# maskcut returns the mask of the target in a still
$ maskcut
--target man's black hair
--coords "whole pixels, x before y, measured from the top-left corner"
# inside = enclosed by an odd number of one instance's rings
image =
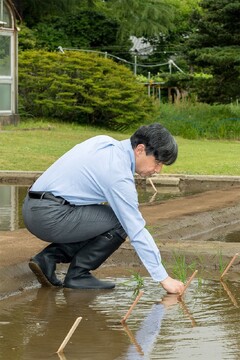
[[[153,155],[156,160],[166,165],[170,165],[176,161],[178,154],[178,146],[174,138],[168,130],[159,123],[153,123],[155,124],[141,126],[131,137],[130,139],[133,150],[140,144],[145,144],[145,149],[146,155]]]

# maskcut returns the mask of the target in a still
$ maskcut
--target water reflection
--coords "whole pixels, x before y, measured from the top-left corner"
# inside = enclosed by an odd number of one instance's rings
[[[12,231],[20,229],[25,227],[22,216],[22,205],[27,192],[28,188],[27,186],[4,185],[0,185],[0,231]],[[151,185],[145,187],[137,186],[139,202],[140,204],[149,203],[153,202],[157,204],[167,200],[179,197],[184,197],[199,192],[204,191],[202,190],[191,192],[184,190],[181,191],[177,186],[168,187],[168,186],[157,187],[157,192],[155,192]],[[239,242],[240,242],[240,237],[239,231],[235,231],[230,233],[221,235],[221,237],[207,240],[211,241]]]
[[[82,316],[83,318],[79,326],[66,347],[65,351],[65,355],[68,360],[69,350],[71,355],[70,359],[79,359],[80,354],[83,353],[83,359],[100,359],[98,353],[102,354],[101,359],[113,359],[120,355],[119,347],[115,347],[116,342],[121,339],[121,335],[109,328],[106,322],[106,315],[95,311],[91,306],[94,299],[102,293],[98,291],[80,291],[62,290],[56,291],[51,289],[41,288],[25,297],[22,302],[20,301],[10,309],[1,311],[1,318],[9,318],[9,325],[0,328],[0,333],[3,340],[1,347],[0,358],[11,360],[11,359],[36,360],[52,358],[57,358],[56,352],[77,317]],[[105,292],[105,297],[111,296],[109,292]]]
[[[218,238],[217,240],[219,241],[232,242],[230,243],[235,242],[240,242],[240,238],[239,234],[240,236],[239,232],[231,232],[224,237],[225,238],[221,237],[220,239]]]
[[[13,231],[24,227],[22,216],[22,209],[21,211],[23,200],[27,192],[27,187],[23,186],[5,185],[0,185],[0,231]]]
[[[22,204],[25,196],[27,192],[28,187],[24,186],[6,185],[0,185],[0,231],[12,231],[20,229],[25,227],[23,222],[22,215]],[[138,188],[139,200],[140,203],[156,202],[166,200],[173,197],[184,196],[180,191],[178,187],[168,187],[158,188],[158,193],[154,193],[152,187],[148,187],[144,189],[140,187]]]
[[[124,329],[127,333],[130,339],[132,344],[128,346],[126,353],[124,355],[124,359],[131,360],[149,359],[155,343],[160,333],[161,325],[165,314],[165,310],[169,307],[175,305],[179,302],[178,300],[178,296],[174,295],[165,295],[161,301],[155,303],[150,307],[150,311],[140,325],[134,336],[126,324],[123,325]],[[123,359],[122,355],[120,359]]]
[[[217,237],[211,238],[208,239],[208,241],[224,242],[233,243],[239,243],[240,241],[240,231],[232,231],[227,234],[223,233],[223,234]]]
[[[221,279],[220,282],[221,280],[221,284],[229,297],[229,298],[234,306],[238,308],[239,308],[239,306],[235,296],[234,296],[229,287],[225,281]]]
[[[177,297],[171,296],[166,296],[160,301],[161,290],[149,278],[144,282],[148,284],[141,299],[129,318],[125,327],[119,322],[133,300],[131,291],[123,285],[124,279],[113,279],[117,284],[116,289],[107,291],[50,289],[41,288],[26,292],[20,296],[0,302],[0,359],[16,360],[26,360],[59,359],[56,352],[77,317],[81,316],[82,320],[65,349],[62,359],[71,360],[120,360],[161,359],[184,360],[192,358],[196,360],[207,359],[237,359],[240,352],[240,313],[219,281],[203,281],[200,289],[196,280],[193,281],[185,296],[184,302],[178,304]],[[228,282],[227,287],[238,305],[240,300],[239,283]]]

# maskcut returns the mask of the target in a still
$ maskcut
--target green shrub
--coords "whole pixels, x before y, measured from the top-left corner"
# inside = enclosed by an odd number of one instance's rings
[[[98,55],[81,52],[52,53],[44,51],[24,51],[19,54],[19,89],[20,107],[23,112],[38,117],[53,117],[68,122],[75,122],[107,127],[114,129],[128,128],[139,122],[143,123],[146,119],[154,122],[156,109],[152,101],[147,95],[143,86],[139,84],[130,70],[124,66],[118,64],[111,60]]]
[[[27,27],[27,25],[23,22],[22,22],[18,24],[20,31],[19,29],[18,36],[18,48],[20,51],[34,49],[36,46],[36,37],[34,31]]]

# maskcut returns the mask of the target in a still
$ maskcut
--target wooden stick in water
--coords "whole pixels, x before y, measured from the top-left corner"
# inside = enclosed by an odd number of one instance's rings
[[[125,316],[122,318],[121,323],[124,324],[130,315],[133,309],[136,305],[143,294],[144,292],[142,291],[141,290],[135,299],[133,303],[130,307]]]
[[[60,360],[67,360],[63,352],[59,352],[61,353],[57,353],[58,356]]]
[[[186,305],[181,297],[179,299],[179,304],[183,311],[191,321],[192,325],[192,327],[195,327],[197,325],[195,320],[191,313],[189,311]]]
[[[226,275],[227,272],[232,265],[235,260],[238,256],[240,254],[236,253],[233,257],[229,263],[226,267],[221,276],[221,280],[225,274]]]
[[[193,280],[196,275],[198,271],[199,270],[195,270],[194,272],[189,279],[186,284],[183,290],[179,295],[180,298],[184,293],[190,284],[192,280]]]
[[[224,289],[228,295],[230,299],[235,307],[239,308],[238,304],[234,296],[229,289],[226,283],[223,283],[225,282],[221,279],[220,281]]]
[[[149,181],[155,192],[156,194],[157,192],[157,190],[154,184],[153,183],[151,178],[148,178]]]
[[[73,325],[69,331],[67,335],[57,351],[57,354],[61,354],[63,351],[68,342],[76,329],[78,325],[82,319],[82,317],[78,317],[75,321]]]
[[[144,353],[141,347],[138,343],[134,336],[128,327],[126,323],[124,323],[122,324],[125,331],[129,337],[131,342],[134,344],[138,352],[142,355],[144,355]]]

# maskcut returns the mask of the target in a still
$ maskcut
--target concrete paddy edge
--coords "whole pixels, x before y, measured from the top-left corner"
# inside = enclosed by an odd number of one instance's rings
[[[240,185],[240,176],[215,175],[198,175],[176,174],[160,174],[158,175],[154,175],[151,179],[154,184],[159,185],[175,186],[179,186],[181,182],[203,182],[220,183],[223,185],[224,183]],[[0,184],[13,184],[28,185],[35,181],[42,173],[42,171],[6,171],[0,170]],[[148,179],[144,179],[137,175],[135,176],[136,180],[150,185],[149,177]]]

